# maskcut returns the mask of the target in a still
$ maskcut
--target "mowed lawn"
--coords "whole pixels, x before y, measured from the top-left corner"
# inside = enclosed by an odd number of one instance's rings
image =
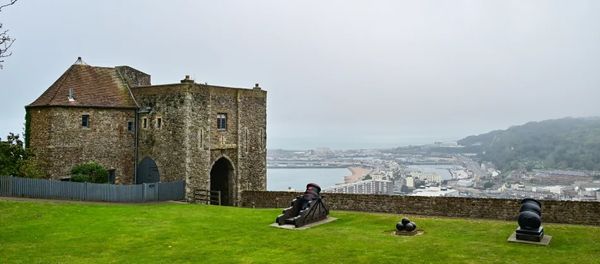
[[[95,204],[39,201],[14,201],[0,200],[0,263],[261,263],[600,263],[600,227],[554,224],[546,224],[546,233],[554,237],[549,247],[510,243],[505,240],[516,228],[516,222],[485,220],[409,216],[425,233],[419,236],[407,237],[390,235],[401,215],[333,211],[331,215],[339,220],[303,231],[281,229],[269,227],[281,209],[255,209],[170,203],[138,205]]]

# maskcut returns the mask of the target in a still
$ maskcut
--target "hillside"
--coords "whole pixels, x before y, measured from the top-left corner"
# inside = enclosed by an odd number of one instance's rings
[[[457,142],[462,145],[469,151],[478,153],[479,157],[483,160],[492,162],[502,170],[521,168],[540,168],[600,170],[600,118],[565,118],[527,123],[523,125],[511,127],[505,130],[498,130],[475,136],[469,136]]]
[[[99,204],[64,202],[24,201],[8,201],[0,199],[0,263],[600,263],[600,252],[597,245],[600,235],[600,227],[545,223],[546,234],[554,237],[548,247],[510,243],[505,240],[516,229],[517,221],[508,221],[412,216],[418,227],[424,230],[424,234],[412,237],[391,235],[396,221],[400,221],[401,215],[333,211],[332,216],[338,221],[301,231],[269,227],[281,209],[255,209],[185,204]]]

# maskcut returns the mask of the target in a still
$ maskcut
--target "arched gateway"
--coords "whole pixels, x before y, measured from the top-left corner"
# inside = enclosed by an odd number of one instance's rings
[[[233,191],[234,193],[233,182],[234,176],[235,174],[233,165],[231,161],[225,157],[221,157],[214,163],[211,169],[210,174],[210,191],[220,191],[221,195],[221,205],[233,205]]]
[[[136,182],[137,184],[146,183],[151,183],[160,182],[160,176],[158,168],[154,160],[148,157],[145,157],[140,163],[138,166],[137,171],[137,177]]]

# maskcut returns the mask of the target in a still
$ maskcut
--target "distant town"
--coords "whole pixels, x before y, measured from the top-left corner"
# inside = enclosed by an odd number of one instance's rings
[[[435,144],[387,149],[334,150],[326,148],[307,150],[285,150],[279,149],[269,150],[267,156],[267,165],[269,169],[286,168],[347,168],[352,172],[343,181],[333,186],[322,186],[325,192],[336,193],[375,194],[421,196],[470,197],[487,198],[521,198],[530,197],[538,199],[557,200],[600,201],[600,172],[587,170],[543,170],[539,169],[503,171],[498,170],[493,163],[480,161],[475,153],[459,153],[453,149],[463,148],[455,142],[436,142]]]

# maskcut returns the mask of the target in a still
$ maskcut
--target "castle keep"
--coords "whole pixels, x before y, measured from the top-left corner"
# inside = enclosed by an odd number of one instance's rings
[[[50,178],[59,179],[69,175],[70,170],[74,165],[89,161],[96,161],[110,170],[115,182],[123,184],[161,182],[184,180],[189,199],[193,189],[206,189],[221,191],[223,204],[238,205],[242,190],[266,190],[266,92],[257,85],[249,89],[225,87],[196,83],[188,77],[175,84],[151,85],[151,76],[128,66],[100,67],[87,65],[78,60],[36,100],[26,107],[26,142]]]

